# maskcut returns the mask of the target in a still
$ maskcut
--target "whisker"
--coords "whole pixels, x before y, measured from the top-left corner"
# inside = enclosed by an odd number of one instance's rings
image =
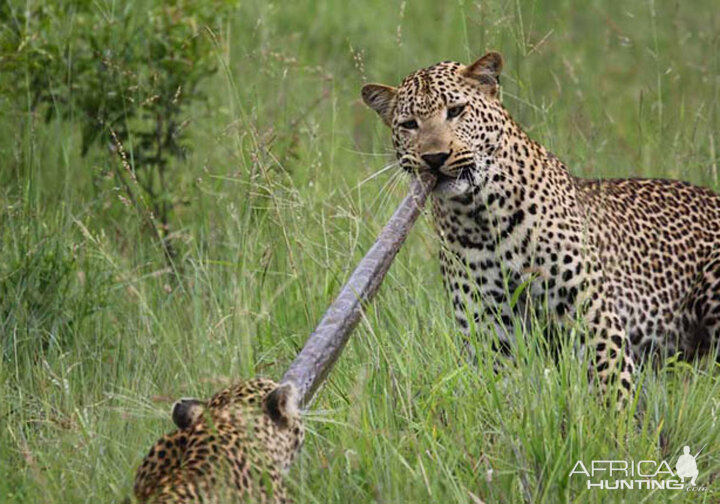
[[[355,154],[371,157],[387,157],[395,155],[395,151],[392,149],[386,149],[382,152],[367,152],[353,149],[345,147],[341,147],[342,150],[348,152]]]
[[[400,165],[405,171],[412,172],[413,168],[417,168],[421,166],[421,162],[413,156],[407,155],[400,158]]]
[[[382,168],[361,181],[354,187],[353,186],[352,190],[356,190],[362,186],[366,183],[389,170],[398,166],[400,161],[395,161]]]
[[[458,176],[463,172],[469,172],[468,168],[472,168],[475,164],[474,162],[469,162],[471,163],[466,163],[458,166],[452,165],[449,167],[453,168],[452,173],[454,174],[458,174]]]
[[[390,176],[380,189],[374,199],[370,204],[370,208],[373,209],[381,198],[387,193],[389,188],[394,188],[395,183],[403,173],[400,169]],[[377,211],[376,209],[372,211]]]
[[[383,195],[378,208],[378,214],[384,211],[390,203],[392,196],[395,192],[397,188],[400,184],[402,179],[402,172],[396,172],[399,174],[397,176],[393,177],[391,182],[388,186]]]
[[[405,178],[402,171],[398,171],[397,176],[393,177],[392,181],[385,192],[379,205],[377,212],[380,213],[384,212],[391,204],[393,194],[395,194],[396,190]]]

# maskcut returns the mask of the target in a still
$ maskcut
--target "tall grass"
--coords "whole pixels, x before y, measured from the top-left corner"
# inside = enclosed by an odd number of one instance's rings
[[[680,178],[720,190],[717,173],[720,108],[720,12],[712,0],[679,3],[631,0],[610,5],[600,1],[472,2],[271,2],[247,0],[213,37],[221,70],[206,86],[209,103],[197,106],[189,117],[192,151],[176,177],[190,183],[186,202],[173,213],[181,250],[182,282],[175,282],[137,211],[124,204],[104,151],[80,157],[78,122],[57,119],[45,124],[26,103],[0,97],[0,481],[1,502],[121,502],[130,494],[135,467],[158,435],[172,427],[167,409],[177,396],[206,396],[232,380],[259,375],[278,378],[405,190],[406,182],[396,169],[373,175],[393,161],[387,130],[359,102],[359,87],[366,81],[396,83],[411,70],[447,59],[469,61],[492,48],[507,56],[502,99],[515,118],[582,177],[647,176]],[[531,331],[498,374],[487,342],[481,341],[478,368],[465,365],[436,262],[438,244],[427,217],[414,230],[373,305],[306,417],[309,439],[289,478],[297,502],[717,502],[720,497],[720,381],[713,365],[703,362],[643,370],[637,406],[620,415],[608,411],[589,397],[583,361],[572,351],[563,351],[556,364]],[[639,459],[676,461],[686,443],[697,452],[703,493],[586,490],[584,480],[568,476],[577,460]],[[109,17],[118,4],[102,0],[96,7]],[[130,0],[123,6],[143,15],[144,0]],[[72,36],[72,18],[56,22]]]

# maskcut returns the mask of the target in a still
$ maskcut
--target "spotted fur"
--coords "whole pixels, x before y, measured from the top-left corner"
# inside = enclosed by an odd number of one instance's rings
[[[300,449],[304,436],[304,430],[297,408],[296,390],[290,385],[279,386],[271,380],[254,379],[223,390],[206,402],[190,399],[181,399],[173,408],[173,419],[179,428],[156,442],[138,470],[135,481],[134,494],[140,503],[224,503],[244,502],[289,503],[282,477]]]
[[[578,320],[585,325],[583,344],[593,349],[593,372],[604,391],[617,390],[621,406],[631,394],[635,362],[649,353],[689,358],[706,353],[718,339],[720,313],[720,198],[709,190],[673,180],[641,179],[589,180],[574,177],[557,157],[529,137],[501,105],[498,92],[502,57],[491,52],[469,66],[446,61],[410,74],[398,88],[373,84],[363,87],[363,99],[392,129],[392,140],[401,166],[409,172],[432,170],[440,177],[433,195],[433,215],[440,242],[441,273],[453,302],[454,314],[466,337],[493,332],[501,349],[512,345],[515,321],[526,322],[528,304],[547,307],[547,314],[565,326]],[[513,305],[511,295],[527,281],[526,296]]]

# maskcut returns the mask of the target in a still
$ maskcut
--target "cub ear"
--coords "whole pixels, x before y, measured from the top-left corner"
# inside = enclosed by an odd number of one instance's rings
[[[273,421],[281,428],[287,428],[291,422],[298,419],[300,415],[299,410],[299,395],[294,384],[288,382],[280,385],[273,390],[265,397],[264,404],[264,410]]]
[[[397,89],[393,87],[377,84],[367,84],[363,86],[361,93],[364,103],[377,112],[387,126],[391,126],[392,120],[392,116],[395,106],[397,93]]]
[[[177,427],[181,429],[186,429],[192,425],[203,415],[205,408],[205,402],[192,398],[181,398],[173,404],[172,413],[172,418]]]
[[[503,59],[500,53],[496,52],[489,52],[464,69],[463,72],[465,76],[477,81],[486,93],[494,97],[497,93],[500,80],[500,76],[503,66]]]

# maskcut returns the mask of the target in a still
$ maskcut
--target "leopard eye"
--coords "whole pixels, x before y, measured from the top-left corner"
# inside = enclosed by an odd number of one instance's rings
[[[412,119],[399,123],[399,126],[405,129],[413,130],[418,128],[418,124],[416,120]]]
[[[466,105],[459,105],[452,107],[448,108],[447,113],[447,119],[451,119],[456,117],[460,115],[464,109]]]

